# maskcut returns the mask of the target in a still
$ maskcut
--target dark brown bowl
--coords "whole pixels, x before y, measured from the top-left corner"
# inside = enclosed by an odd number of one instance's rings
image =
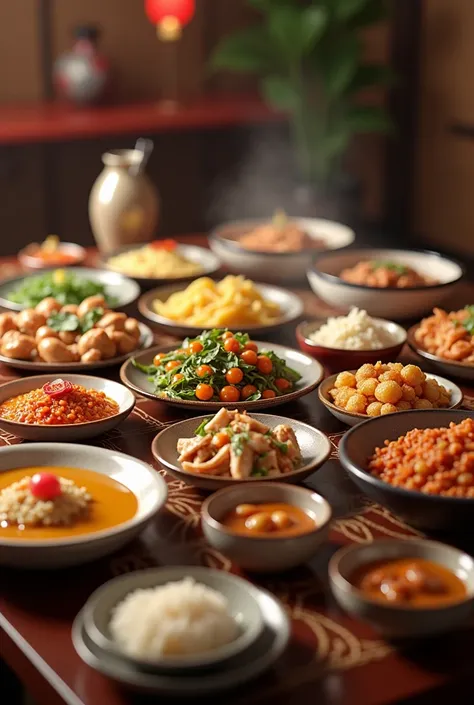
[[[366,363],[375,363],[379,361],[385,363],[394,361],[400,353],[406,341],[407,337],[405,330],[399,324],[383,319],[373,319],[399,337],[399,341],[395,345],[374,350],[351,350],[326,347],[312,341],[309,337],[325,323],[327,319],[321,319],[308,322],[304,321],[297,326],[296,335],[300,349],[307,354],[318,360],[325,367],[326,371],[330,374],[350,369],[356,369]]]

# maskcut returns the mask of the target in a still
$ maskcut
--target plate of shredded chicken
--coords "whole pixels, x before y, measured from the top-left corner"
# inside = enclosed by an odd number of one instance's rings
[[[160,432],[153,441],[152,450],[155,458],[172,476],[194,486],[212,490],[242,482],[267,480],[296,483],[301,481],[324,463],[330,455],[331,449],[330,441],[324,433],[302,422],[270,414],[249,414],[245,411],[222,408],[213,416],[199,417],[176,423]]]

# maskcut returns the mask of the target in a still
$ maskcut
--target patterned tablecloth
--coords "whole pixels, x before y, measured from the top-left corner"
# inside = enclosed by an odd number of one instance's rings
[[[334,448],[328,462],[304,483],[324,495],[333,507],[335,517],[328,544],[306,565],[288,574],[251,579],[276,594],[285,605],[293,623],[291,645],[279,664],[267,675],[243,690],[217,698],[215,702],[236,702],[244,698],[247,705],[288,705],[317,702],[335,705],[385,705],[392,702],[405,701],[419,693],[429,693],[427,703],[445,702],[440,689],[446,683],[454,688],[458,679],[470,673],[474,634],[469,628],[442,641],[442,659],[434,641],[409,649],[383,641],[368,627],[338,610],[327,588],[327,560],[342,544],[370,542],[379,537],[394,538],[420,535],[381,507],[372,505],[353,485],[338,463],[338,444],[345,428],[322,407],[315,392],[293,404],[281,407],[281,414],[311,423],[326,432]],[[139,397],[134,412],[120,427],[98,439],[95,444],[136,456],[150,463],[167,478],[169,493],[166,508],[146,530],[140,538],[120,553],[96,563],[60,572],[25,572],[2,570],[0,579],[0,654],[29,684],[41,705],[65,701],[71,705],[124,705],[136,702],[137,696],[126,693],[82,663],[72,648],[70,629],[73,618],[93,589],[112,576],[156,565],[205,565],[241,574],[241,570],[205,543],[200,526],[200,508],[203,497],[197,490],[167,476],[151,457],[151,440],[163,427],[189,415],[160,403]],[[308,315],[326,315],[330,310],[307,291],[301,291]],[[463,305],[473,299],[473,288],[466,284],[451,305]],[[274,342],[296,345],[293,328],[273,335]],[[464,407],[474,409],[474,386],[464,388]],[[20,374],[0,365],[0,383]],[[22,442],[17,438],[0,431],[0,445]],[[0,277],[15,273],[9,262],[0,269]],[[170,337],[157,334],[157,342],[168,342]],[[109,376],[119,378],[115,368]]]

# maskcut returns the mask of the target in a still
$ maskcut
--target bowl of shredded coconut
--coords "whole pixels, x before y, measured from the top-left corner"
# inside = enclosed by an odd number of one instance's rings
[[[394,322],[369,316],[367,311],[353,308],[347,315],[331,317],[327,319],[301,323],[297,328],[296,333],[300,348],[323,363],[329,372],[335,372],[347,369],[350,364],[381,361],[386,362],[395,359],[402,349],[407,337],[405,329]]]

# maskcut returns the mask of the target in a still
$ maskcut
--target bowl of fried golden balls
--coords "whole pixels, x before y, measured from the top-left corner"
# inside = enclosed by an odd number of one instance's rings
[[[320,386],[318,392],[320,401],[334,416],[347,425],[353,426],[371,417],[406,411],[443,408],[455,408],[461,405],[463,396],[462,391],[450,381],[438,376],[424,373],[419,367],[413,364],[404,365],[400,362],[391,362],[384,364],[379,361],[374,364],[368,363],[364,364],[356,370],[344,371],[326,378]]]

